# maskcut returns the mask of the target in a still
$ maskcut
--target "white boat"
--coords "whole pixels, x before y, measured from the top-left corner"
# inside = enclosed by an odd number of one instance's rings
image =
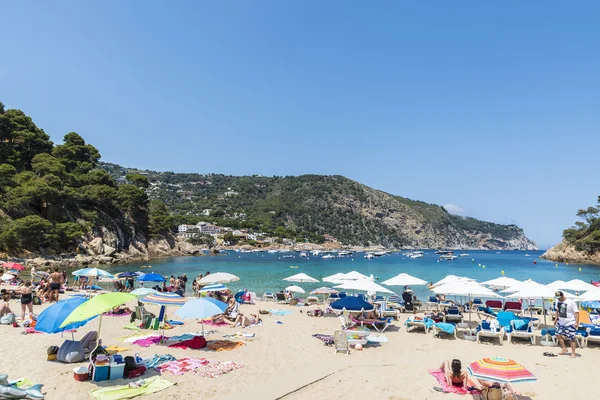
[[[445,254],[440,256],[440,259],[449,260],[454,260],[458,257],[451,254]]]
[[[276,250],[268,250],[268,253],[273,254],[278,253],[279,251],[275,249]]]
[[[525,257],[530,257],[530,254],[525,254]]]
[[[322,259],[335,259],[336,257],[335,255],[331,254],[327,254],[323,256],[322,255]]]
[[[368,253],[363,257],[366,259],[372,259],[376,257],[372,254],[372,253]]]
[[[294,258],[294,255],[285,255],[281,257],[285,259],[288,258]]]
[[[338,257],[342,257],[351,256],[354,254],[350,251],[339,251],[338,253]]]
[[[303,252],[300,253],[299,256],[300,257],[304,258],[307,257],[307,253],[303,251]]]
[[[459,257],[467,257],[471,256],[467,253],[463,253],[459,254]]]
[[[407,254],[407,258],[408,257],[412,259],[422,258],[423,257],[423,253],[421,252],[422,253],[414,252],[416,253],[411,253]]]

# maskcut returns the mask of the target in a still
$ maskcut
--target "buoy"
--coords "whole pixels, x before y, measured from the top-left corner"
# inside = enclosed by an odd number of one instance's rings
[[[582,268],[580,267],[578,269],[580,273],[582,270]]]
[[[558,264],[555,264],[556,267],[558,267]]]
[[[504,269],[503,271],[502,269],[501,274],[504,275],[505,273]]]
[[[533,262],[534,265],[538,263],[537,262],[535,259]]]
[[[485,265],[483,265],[482,268],[485,268]]]
[[[478,266],[482,266],[482,264],[478,264]]]

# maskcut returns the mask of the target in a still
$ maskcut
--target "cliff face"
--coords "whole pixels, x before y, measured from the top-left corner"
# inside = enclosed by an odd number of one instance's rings
[[[564,241],[547,250],[542,256],[542,258],[558,262],[566,262],[580,264],[589,264],[600,265],[600,253],[590,254],[586,252],[579,251],[573,246]]]

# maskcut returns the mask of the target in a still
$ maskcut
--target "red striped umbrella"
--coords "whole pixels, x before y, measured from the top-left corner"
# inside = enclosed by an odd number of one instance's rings
[[[498,357],[492,358],[484,358],[469,365],[467,368],[471,375],[477,378],[499,382],[514,383],[536,381],[537,379],[533,374],[522,365],[512,360]]]
[[[13,262],[7,262],[2,264],[2,267],[8,269],[17,270],[21,271],[25,269],[25,267],[20,264]]]

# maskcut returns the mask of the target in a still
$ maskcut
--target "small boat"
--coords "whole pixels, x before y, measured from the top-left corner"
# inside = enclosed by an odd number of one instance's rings
[[[407,256],[408,257],[412,259],[422,258],[423,257],[423,253],[421,252],[414,252],[412,253],[408,253]]]
[[[280,252],[277,250],[268,250],[268,253],[273,254]]]
[[[307,253],[303,251],[303,252],[300,253],[299,256],[300,257],[304,258],[307,257]]]
[[[525,257],[530,257],[530,254],[525,254]]]
[[[451,254],[445,254],[440,256],[440,259],[449,260],[454,260],[458,257]]]
[[[338,257],[352,256],[354,254],[350,251],[339,251],[338,253]]]
[[[372,259],[376,257],[372,254],[372,253],[368,253],[363,257],[366,259]]]
[[[467,257],[471,256],[467,253],[463,253],[459,254],[459,257]]]
[[[285,255],[281,257],[285,259],[288,258],[294,258],[294,255]]]
[[[323,256],[322,259],[333,259],[338,258],[335,255],[331,254],[327,254]]]
[[[299,268],[299,266],[290,266],[290,268],[295,269]]]

